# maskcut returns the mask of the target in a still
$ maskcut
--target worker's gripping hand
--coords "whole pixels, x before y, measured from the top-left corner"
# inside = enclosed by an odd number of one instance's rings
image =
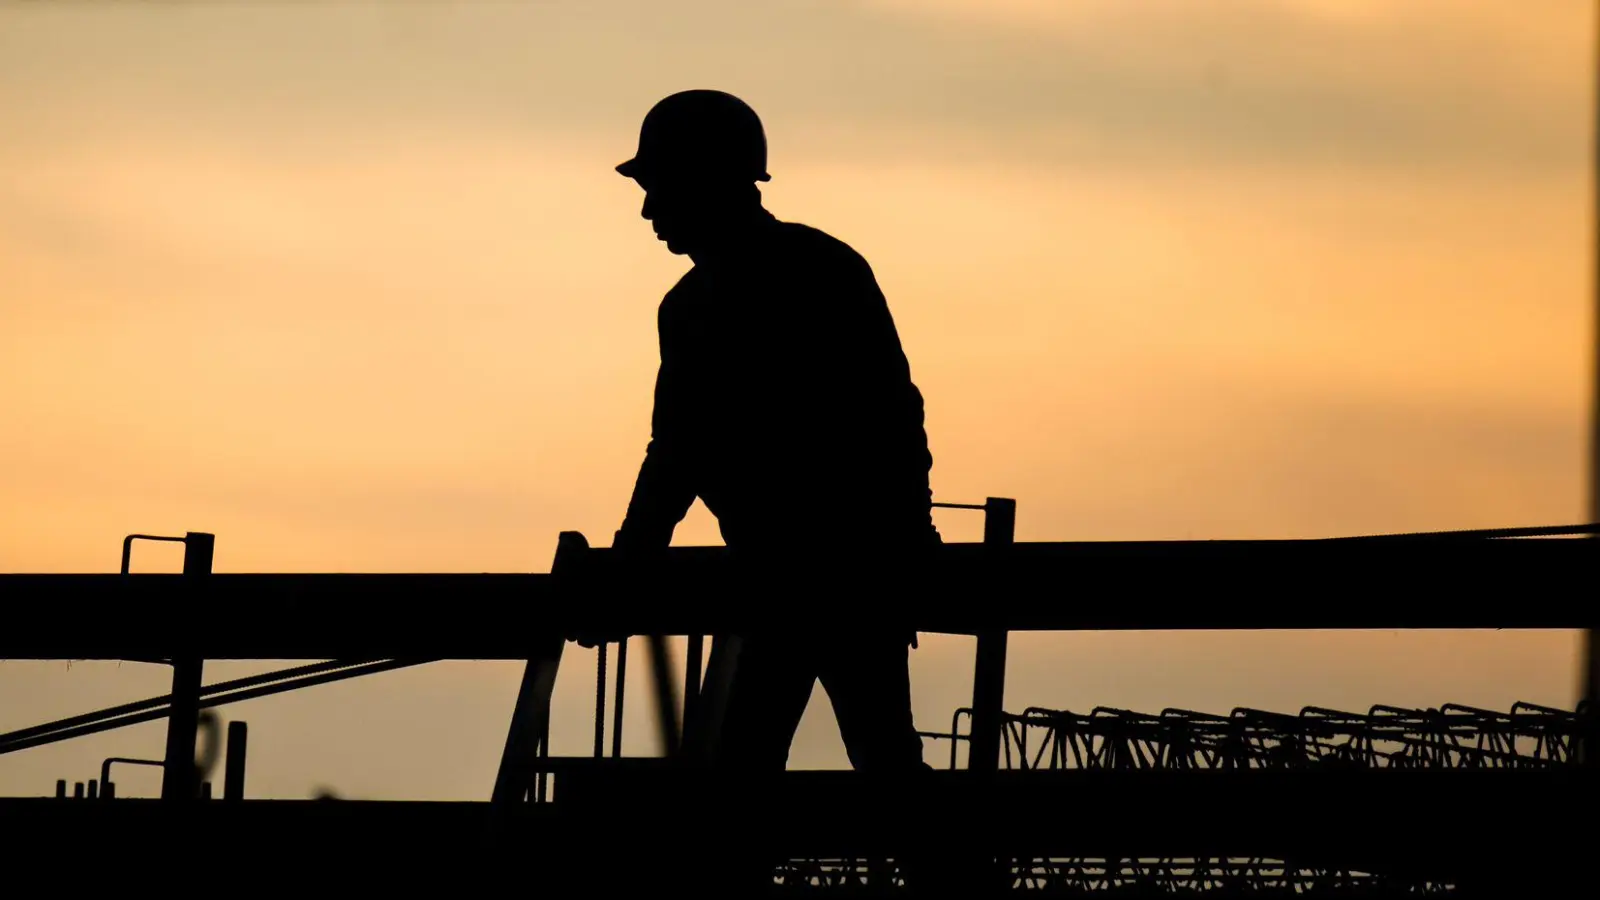
[[[612,549],[616,555],[615,560],[618,565],[627,565],[630,560],[639,559],[655,550],[663,549],[653,547],[636,537],[627,529],[616,531],[613,541]],[[624,633],[581,632],[572,638],[581,646],[587,648],[594,648],[603,644],[621,642],[631,635]]]

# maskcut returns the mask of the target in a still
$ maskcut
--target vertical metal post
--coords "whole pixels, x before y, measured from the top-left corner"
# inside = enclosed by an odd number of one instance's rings
[[[625,637],[618,641],[618,648],[615,679],[615,698],[613,715],[614,717],[612,733],[612,757],[620,758],[622,754],[622,741],[627,655],[629,638]]]
[[[608,644],[602,641],[596,647],[596,704],[594,722],[594,757],[599,758],[604,756],[605,715],[606,707],[606,679]]]
[[[1590,522],[1600,521],[1600,3],[1591,12],[1591,86],[1594,92],[1590,99],[1591,121],[1591,149],[1590,221],[1591,235],[1590,286],[1593,296],[1591,307],[1591,386],[1586,507]],[[1596,628],[1590,627],[1584,631],[1581,651],[1579,695],[1580,703],[1587,700],[1590,716],[1577,749],[1580,763],[1591,766],[1600,763],[1600,747],[1593,746],[1598,737],[1595,726],[1600,719],[1600,663],[1596,645]],[[1600,538],[1590,537],[1585,539],[1600,545]]]
[[[971,728],[967,769],[990,772],[998,770],[1000,754],[1008,634],[1004,629],[978,633],[974,674]],[[997,553],[1014,542],[1016,501],[1012,499],[990,497],[985,502],[984,544]]]
[[[658,634],[647,635],[656,704],[658,734],[666,757],[676,757],[681,749],[682,734],[671,660],[669,656],[666,637]]]
[[[547,800],[548,774],[541,765],[536,774],[533,795],[534,802],[543,803]],[[544,728],[539,740],[538,757],[541,763],[549,758],[550,727],[548,715],[544,722]]]
[[[492,795],[494,803],[516,803],[526,801],[529,789],[537,787],[533,769],[548,731],[550,703],[564,642],[560,635],[539,635],[534,638],[534,647],[527,662]]]
[[[66,783],[65,779],[58,779],[56,783],[55,797],[59,799],[64,799],[66,796]]]
[[[696,702],[695,728],[685,739],[691,742],[685,749],[692,758],[707,761],[714,759],[722,730],[729,695],[736,670],[741,643],[739,637],[734,635],[714,635],[701,686],[700,695]]]
[[[225,755],[224,786],[224,800],[242,800],[244,796],[245,771],[248,735],[248,723],[241,721],[233,721],[228,724]]]
[[[530,789],[536,789],[539,779],[532,776],[548,734],[552,694],[565,640],[559,632],[530,636],[531,649],[515,704],[492,794],[492,802],[498,804],[520,803],[526,801]],[[589,544],[580,532],[562,532],[558,539],[558,545],[551,571],[553,576],[559,576],[578,563]]]
[[[697,732],[700,727],[700,705],[704,665],[704,635],[692,634],[686,637],[686,659],[683,694],[683,740],[685,747],[699,742]]]
[[[172,659],[173,675],[161,797],[164,801],[179,802],[196,799],[199,792],[199,773],[195,763],[195,751],[203,670],[203,659],[179,654]],[[183,573],[189,580],[211,574],[214,552],[214,534],[190,532],[186,534]]]

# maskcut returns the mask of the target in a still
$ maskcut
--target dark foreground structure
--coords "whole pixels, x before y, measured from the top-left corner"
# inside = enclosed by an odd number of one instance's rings
[[[923,733],[949,755],[949,769],[888,781],[850,772],[790,772],[767,783],[734,782],[706,766],[729,673],[737,666],[737,633],[761,607],[740,600],[772,573],[740,572],[718,548],[688,548],[628,564],[568,533],[549,575],[210,575],[211,536],[188,534],[185,575],[0,575],[0,658],[125,659],[173,666],[172,694],[0,735],[0,755],[161,717],[170,723],[164,760],[107,761],[98,778],[48,798],[0,800],[8,875],[124,886],[141,879],[157,890],[526,890],[554,896],[706,895],[718,872],[745,859],[773,859],[772,891],[905,895],[904,874],[931,861],[972,877],[923,878],[916,893],[954,896],[1037,891],[1114,896],[1392,896],[1428,893],[1487,896],[1564,896],[1593,891],[1594,713],[1537,707],[1335,710],[1134,713],[1121,710],[1003,712],[1006,634],[1018,630],[1329,628],[1590,628],[1593,601],[1568,597],[1596,568],[1593,526],[1303,541],[1128,543],[1012,543],[1012,502],[990,499],[985,543],[941,545],[916,562],[917,630],[978,636],[973,702],[944,733]],[[492,796],[475,803],[244,800],[245,727],[229,727],[223,789],[215,793],[193,755],[209,707],[450,657],[529,661]],[[564,643],[579,634],[615,638],[611,708],[607,710],[607,644],[601,643],[593,757],[548,757],[549,700]],[[650,635],[665,757],[621,758],[619,726],[628,635]],[[205,658],[329,660],[228,683],[202,685]],[[117,763],[162,766],[162,799],[120,799],[109,780]],[[682,702],[660,637],[688,635]],[[640,603],[641,578],[679,604]]]

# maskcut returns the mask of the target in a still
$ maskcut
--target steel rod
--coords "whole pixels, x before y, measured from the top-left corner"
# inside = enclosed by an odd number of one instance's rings
[[[169,704],[172,697],[168,694],[21,729],[0,735],[0,752],[10,743],[59,730],[93,723]],[[379,660],[335,660],[327,662],[289,668],[201,687],[202,697],[224,692],[316,673],[383,661]]]
[[[601,642],[596,647],[596,693],[594,725],[594,756],[598,758],[604,756],[605,717],[606,707],[606,677],[608,648],[606,642]]]
[[[317,685],[439,661],[435,659],[417,659],[413,660],[388,660],[366,666],[315,675],[291,681],[201,698],[198,709],[206,709]],[[29,739],[11,742],[0,747],[0,755],[160,719],[168,717],[168,711],[162,707],[110,720],[64,730]]]
[[[624,638],[618,641],[618,647],[615,680],[615,698],[613,716],[612,743],[612,757],[619,759],[622,755],[622,743],[624,704],[626,680],[626,667],[628,655],[628,639]]]

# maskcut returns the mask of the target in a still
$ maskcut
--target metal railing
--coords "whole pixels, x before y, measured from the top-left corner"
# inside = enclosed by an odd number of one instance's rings
[[[714,724],[718,682],[727,680],[713,637],[710,671],[703,671],[704,636],[737,633],[759,615],[742,599],[753,583],[725,548],[674,548],[647,561],[620,558],[608,548],[590,548],[580,534],[564,533],[550,575],[211,575],[214,536],[191,532],[182,538],[133,534],[123,541],[123,575],[0,575],[10,626],[0,637],[0,658],[109,658],[171,663],[175,674],[170,694],[0,735],[0,754],[164,717],[169,719],[162,794],[169,801],[198,796],[193,756],[199,711],[226,703],[447,658],[527,659],[528,663],[498,781],[548,753],[548,700],[563,642],[578,634],[649,634],[658,707],[675,715],[674,687],[659,639],[671,633],[689,636],[682,700],[689,734]],[[968,768],[993,771],[1008,748],[1003,707],[1007,634],[1013,630],[1228,628],[1588,628],[1595,611],[1538,593],[1593,570],[1597,545],[1593,540],[1541,540],[1598,533],[1593,525],[1274,541],[1015,543],[1015,501],[991,497],[985,504],[935,503],[936,507],[984,510],[984,543],[940,545],[898,574],[897,588],[961,602],[931,603],[910,612],[916,631],[977,635]],[[333,648],[346,657],[202,688],[204,658],[317,658]],[[138,538],[184,542],[185,558],[181,576],[127,574],[131,543]],[[594,756],[604,752],[606,641],[598,646]],[[1233,598],[1224,605],[1197,602],[1180,589],[1200,579],[1226,581]],[[612,756],[620,756],[626,640],[618,642]],[[1361,586],[1333,604],[1281,602],[1286,584],[1314,594]],[[425,618],[392,615],[408,599],[447,597],[451,606]],[[524,797],[533,783],[513,778],[496,789],[496,798]],[[1084,585],[1120,593],[1127,602],[1099,603],[1085,596]],[[639,596],[646,584],[682,601],[663,605]],[[669,750],[687,738],[662,714]]]

